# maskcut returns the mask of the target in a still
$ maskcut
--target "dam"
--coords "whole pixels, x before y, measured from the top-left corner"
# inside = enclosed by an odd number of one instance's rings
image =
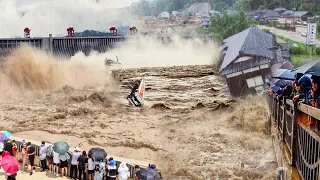
[[[33,48],[39,49],[60,58],[69,58],[73,56],[78,52],[83,52],[87,57],[91,51],[95,51],[99,53],[103,53],[113,48],[120,43],[128,42],[144,36],[136,36],[136,30],[130,34],[132,36],[120,36],[112,31],[111,36],[101,36],[79,37],[75,37],[74,33],[70,33],[68,28],[68,36],[64,37],[54,37],[50,34],[46,37],[30,37],[30,35],[25,28],[25,37],[11,38],[0,38],[0,60],[4,60],[8,55],[11,51],[24,44],[29,46]],[[180,38],[187,39],[197,38],[204,42],[214,40],[213,36],[180,36]],[[172,36],[162,35],[154,37],[161,41],[165,43],[170,43]],[[130,31],[134,31],[131,28]]]
[[[108,50],[114,47],[116,43],[127,41],[128,37],[122,36],[93,37],[53,37],[50,33],[48,37],[21,38],[0,38],[0,60],[4,60],[5,58],[11,51],[24,44],[34,48],[39,49],[52,54],[58,57],[64,57],[68,58],[76,54],[77,52],[82,51],[85,55],[89,55],[90,51],[96,51],[100,53],[106,52]]]

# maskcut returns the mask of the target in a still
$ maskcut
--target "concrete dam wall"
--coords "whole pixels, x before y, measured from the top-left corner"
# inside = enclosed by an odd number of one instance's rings
[[[59,57],[70,57],[81,51],[88,56],[91,51],[96,51],[100,53],[106,52],[108,50],[114,47],[116,43],[127,41],[127,37],[120,36],[100,37],[52,37],[50,34],[49,37],[21,38],[6,38],[0,39],[0,59],[3,60],[10,52],[18,47],[23,44],[27,45],[34,48],[40,49],[47,52]]]

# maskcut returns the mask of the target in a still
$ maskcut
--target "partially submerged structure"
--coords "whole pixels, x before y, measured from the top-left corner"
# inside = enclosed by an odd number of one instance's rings
[[[255,27],[251,27],[224,40],[220,50],[222,54],[222,62],[220,67],[219,74],[225,77],[232,96],[241,96],[256,92],[264,89],[265,83],[269,81],[270,76],[271,66],[275,64],[281,64],[288,60],[286,56],[282,56],[281,50],[277,47],[275,47],[274,40],[272,35],[263,31],[262,31]]]

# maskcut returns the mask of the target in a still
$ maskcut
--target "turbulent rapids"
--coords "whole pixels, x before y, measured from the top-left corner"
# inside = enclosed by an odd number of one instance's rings
[[[60,138],[74,139],[74,146],[97,145],[104,147],[111,154],[144,161],[155,162],[161,169],[166,179],[184,179],[200,180],[213,178],[226,179],[271,179],[274,175],[276,164],[271,142],[267,134],[265,101],[263,97],[254,97],[243,100],[230,98],[224,81],[219,77],[215,75],[215,65],[198,65],[123,69],[108,74],[105,69],[101,68],[104,61],[84,60],[63,62],[25,47],[16,51],[1,66],[1,92],[0,118],[6,120],[6,125],[1,127],[13,132],[18,136],[38,140],[56,141]],[[139,109],[128,107],[126,97],[129,91],[130,83],[143,77],[146,81],[145,107]]]

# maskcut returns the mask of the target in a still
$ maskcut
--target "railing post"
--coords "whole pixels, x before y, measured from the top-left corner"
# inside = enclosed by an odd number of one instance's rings
[[[285,127],[286,117],[286,112],[287,106],[288,106],[286,102],[287,98],[286,96],[283,96],[282,105],[283,109],[282,110],[283,114],[282,112],[282,128],[281,126],[282,131],[281,136],[282,134],[282,139],[281,137],[282,142],[285,141],[285,129],[286,125]]]
[[[298,104],[294,102],[294,114],[292,122],[292,132],[291,143],[292,155],[290,164],[291,166],[295,166],[297,151],[297,124],[299,113],[297,107]]]

